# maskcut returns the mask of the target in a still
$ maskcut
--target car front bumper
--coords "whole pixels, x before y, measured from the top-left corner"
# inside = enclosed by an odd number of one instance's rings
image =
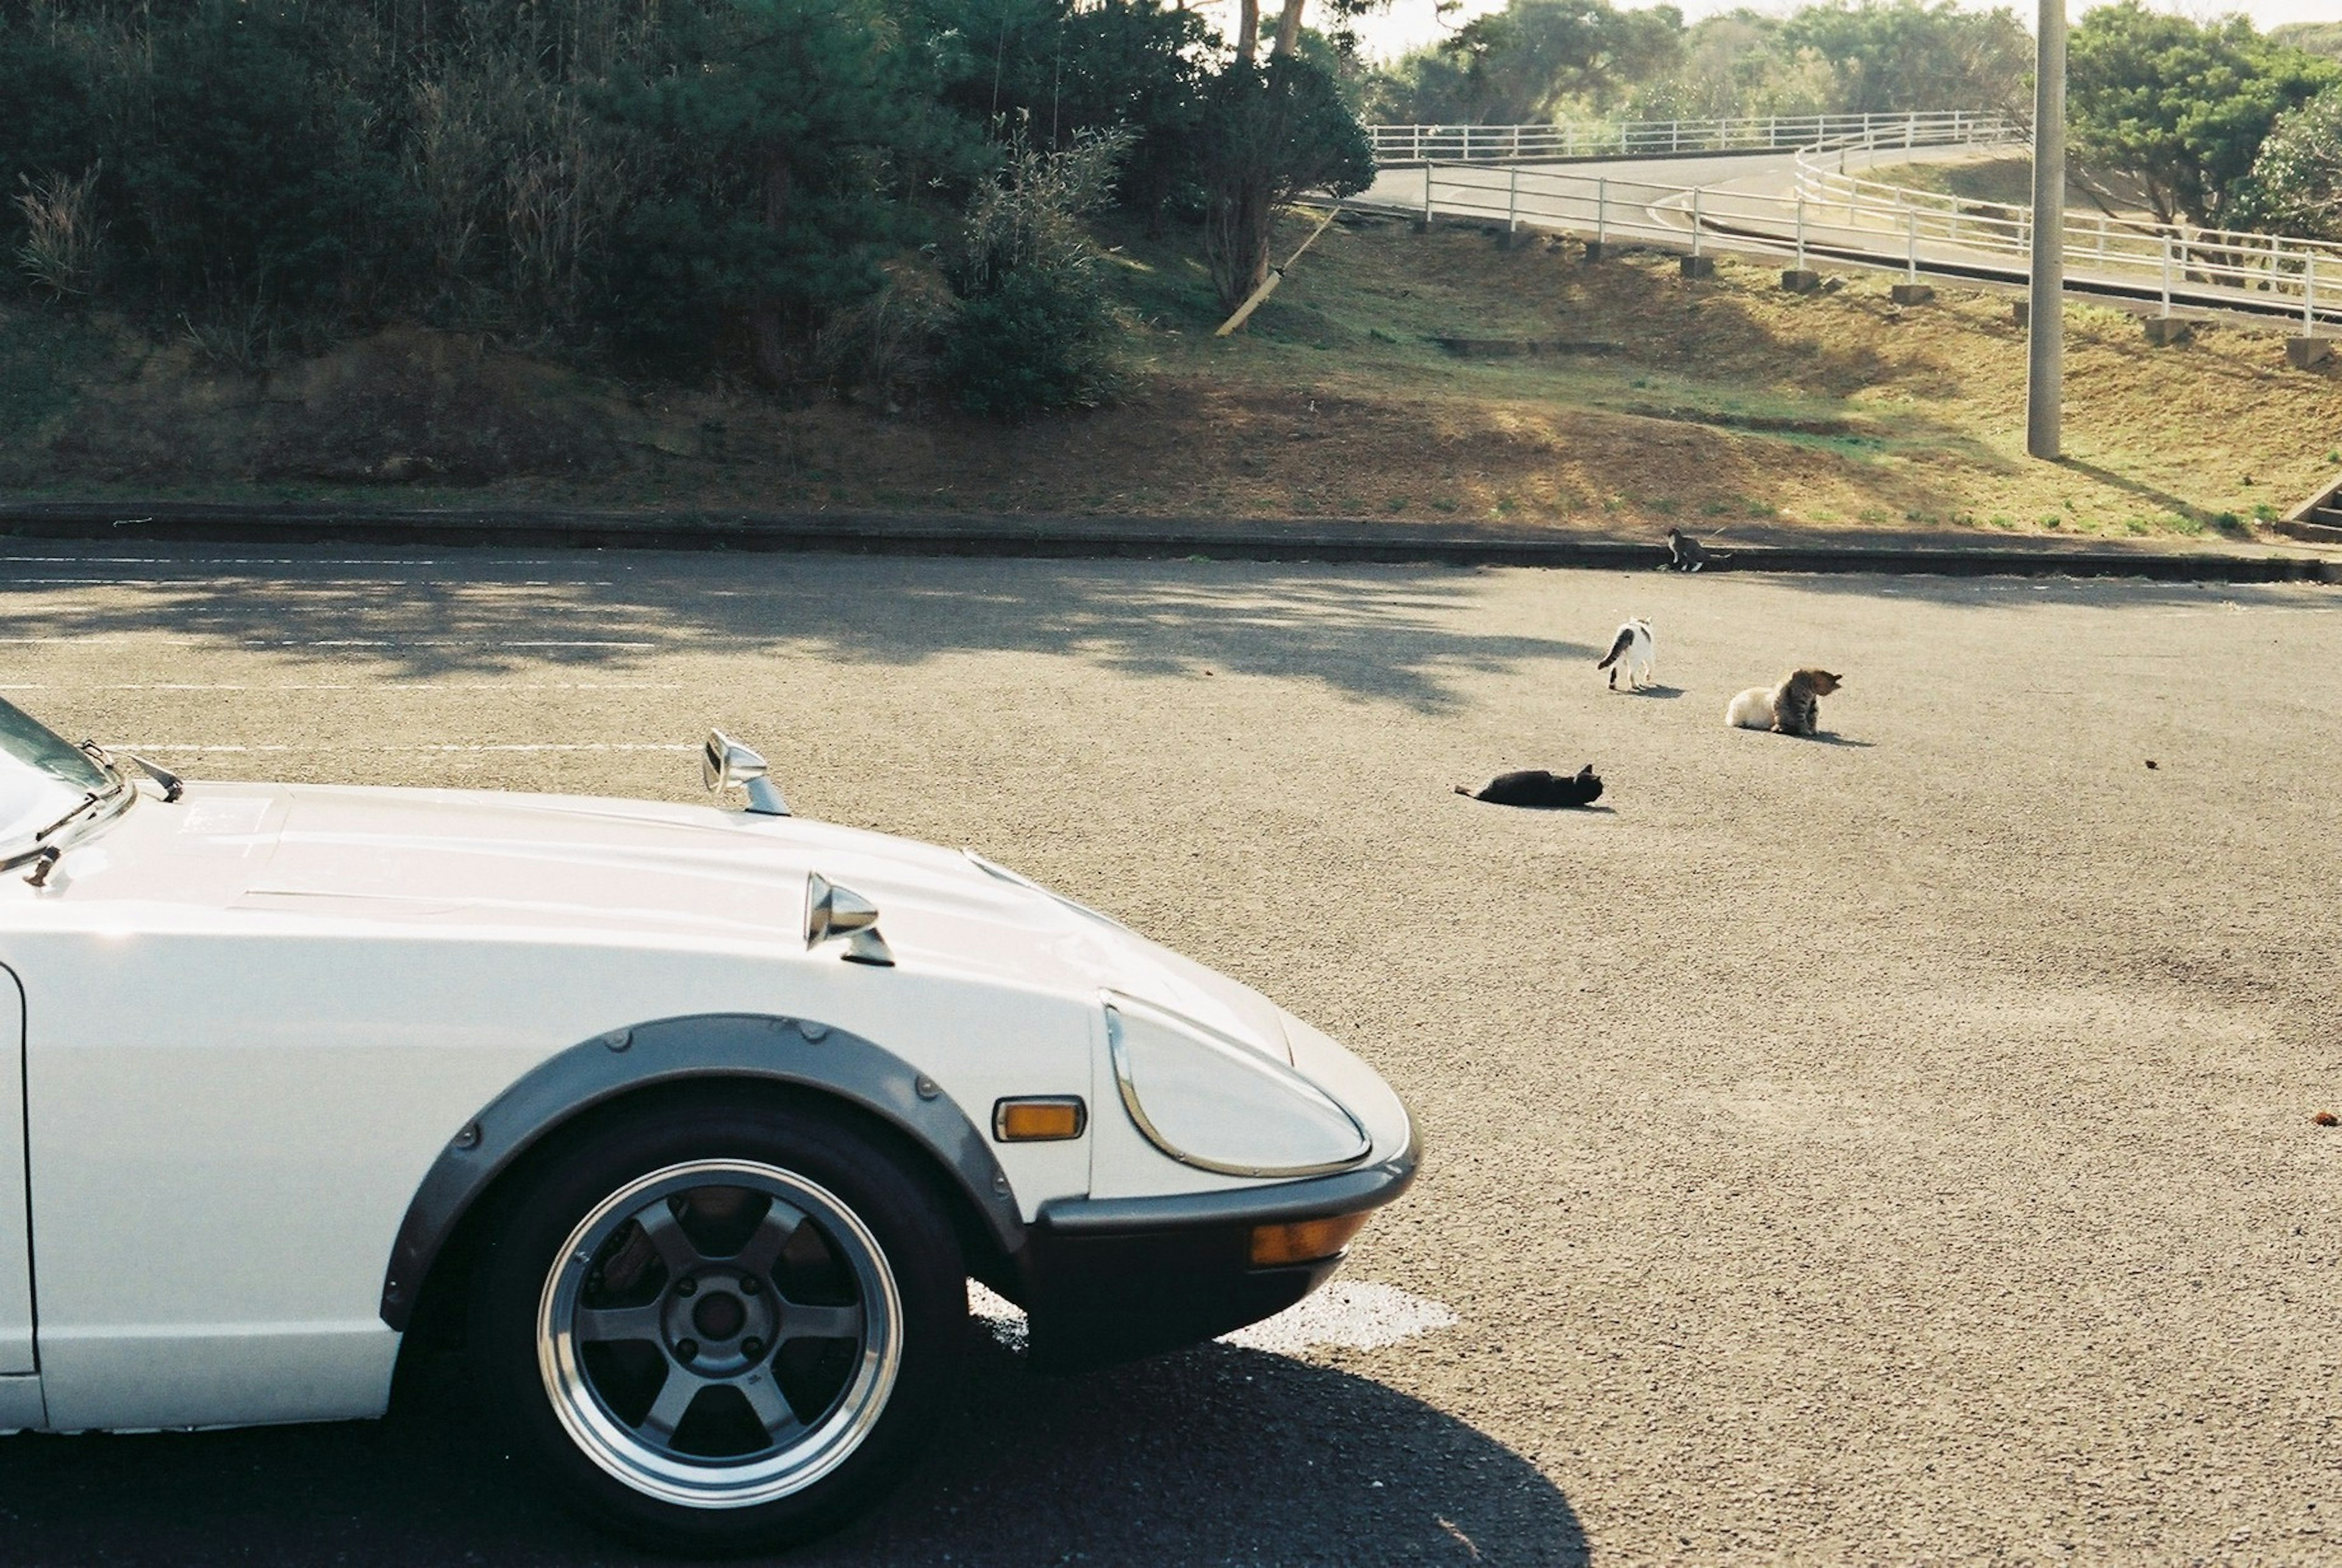
[[[1264,1268],[1251,1262],[1255,1227],[1356,1214],[1387,1204],[1406,1191],[1416,1173],[1421,1141],[1410,1117],[1407,1144],[1400,1154],[1337,1174],[1231,1191],[1150,1198],[1057,1200],[1045,1204],[1030,1229],[1019,1266],[1034,1364],[1056,1372],[1095,1367],[1199,1343],[1275,1314],[1305,1297],[1334,1273],[1345,1253]]]

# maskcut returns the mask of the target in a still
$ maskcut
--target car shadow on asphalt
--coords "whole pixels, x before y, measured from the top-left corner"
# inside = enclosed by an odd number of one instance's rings
[[[1223,1343],[1072,1379],[1040,1377],[980,1330],[975,1330],[964,1399],[936,1433],[928,1457],[886,1504],[840,1534],[785,1556],[791,1568],[877,1564],[1196,1563],[1230,1561],[1336,1564],[1432,1562],[1575,1565],[1590,1561],[1583,1532],[1567,1499],[1527,1461],[1461,1421],[1364,1376]],[[0,1439],[0,1533],[8,1560],[30,1563],[342,1565],[351,1568],[491,1563],[502,1568],[615,1568],[669,1562],[606,1541],[539,1493],[527,1473],[488,1436],[469,1403],[460,1360],[441,1354],[409,1365],[386,1421],[199,1433]]]

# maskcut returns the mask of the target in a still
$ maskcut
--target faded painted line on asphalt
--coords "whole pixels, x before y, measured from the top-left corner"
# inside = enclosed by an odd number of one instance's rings
[[[1220,1337],[1220,1343],[1290,1357],[1314,1348],[1375,1349],[1454,1326],[1461,1320],[1446,1304],[1380,1283],[1339,1281],[1326,1286],[1280,1313]],[[1026,1347],[1029,1325],[1024,1311],[981,1284],[970,1281],[969,1309],[999,1343],[1019,1352]]]
[[[417,567],[452,564],[441,558],[200,557],[105,557],[84,555],[0,555],[0,564],[79,565],[157,565],[186,567],[232,565],[345,566],[368,565]],[[540,566],[556,564],[552,558],[502,558],[481,563],[492,566]]]
[[[1283,1313],[1222,1337],[1224,1343],[1288,1356],[1316,1346],[1354,1349],[1376,1349],[1457,1324],[1458,1316],[1444,1303],[1380,1283],[1338,1281],[1326,1285]]]
[[[112,634],[94,636],[27,636],[0,637],[0,644],[80,646],[104,644],[177,646],[212,646],[225,642],[253,648],[299,647],[391,649],[451,647],[472,648],[570,648],[649,649],[659,645],[650,641],[569,639],[510,640],[480,638],[425,639],[334,639],[190,638],[159,639],[135,634]]]
[[[492,682],[455,683],[382,681],[361,683],[207,684],[183,683],[134,683],[114,684],[72,683],[0,684],[0,692],[78,691],[134,692],[337,692],[362,691],[372,694],[460,692],[519,693],[562,691],[596,692],[682,690],[682,683],[512,683]]]
[[[616,585],[614,580],[598,580],[395,579],[374,577],[287,577],[276,575],[242,574],[231,576],[181,577],[167,576],[68,577],[61,576],[6,578],[6,586],[119,586],[218,587],[248,585],[259,581],[302,588],[383,587],[437,587],[465,589],[504,588],[608,588]]]
[[[142,754],[316,754],[355,753],[376,754],[643,753],[696,753],[704,747],[689,744],[591,743],[343,744],[165,744],[127,742],[115,744],[110,749]]]

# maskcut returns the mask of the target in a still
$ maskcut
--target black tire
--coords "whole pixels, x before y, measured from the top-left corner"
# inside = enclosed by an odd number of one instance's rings
[[[475,1275],[469,1340],[483,1401],[506,1425],[518,1451],[607,1530],[665,1553],[717,1555],[780,1548],[830,1532],[876,1502],[910,1465],[955,1388],[967,1325],[964,1258],[942,1198],[886,1136],[813,1108],[691,1099],[606,1124],[535,1166],[500,1208]]]

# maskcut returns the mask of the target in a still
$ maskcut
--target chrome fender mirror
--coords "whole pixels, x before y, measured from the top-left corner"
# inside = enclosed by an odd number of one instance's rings
[[[703,781],[708,791],[720,796],[731,787],[743,787],[746,793],[746,810],[751,814],[786,816],[791,814],[780,788],[768,778],[768,764],[760,754],[726,735],[721,730],[710,730],[703,749]]]
[[[817,873],[807,874],[805,940],[808,950],[831,938],[846,937],[846,961],[878,966],[892,966],[896,961],[876,927],[879,911],[870,900],[828,881]]]

